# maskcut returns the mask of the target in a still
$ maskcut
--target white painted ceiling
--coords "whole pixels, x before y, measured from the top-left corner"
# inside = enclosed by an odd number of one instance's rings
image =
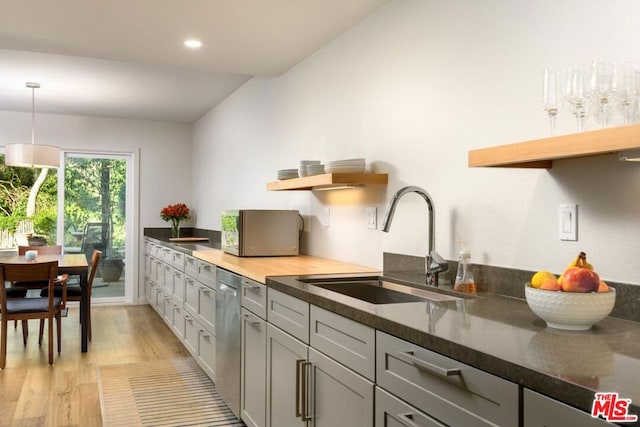
[[[0,110],[31,112],[31,89],[24,87],[27,81],[39,82],[42,87],[35,92],[36,114],[43,113],[193,122],[255,75],[276,77],[356,24],[388,0],[0,0]],[[191,50],[184,47],[183,40],[196,37],[204,43],[200,50]]]

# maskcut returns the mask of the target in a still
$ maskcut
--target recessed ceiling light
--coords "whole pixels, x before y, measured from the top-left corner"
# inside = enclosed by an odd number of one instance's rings
[[[192,39],[188,39],[184,41],[184,45],[189,48],[196,49],[201,47],[202,46],[202,42],[200,40]]]

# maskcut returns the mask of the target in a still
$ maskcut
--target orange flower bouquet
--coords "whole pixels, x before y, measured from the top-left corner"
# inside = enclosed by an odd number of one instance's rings
[[[183,202],[178,204],[170,205],[166,207],[161,210],[160,217],[167,222],[171,221],[172,225],[171,231],[172,233],[172,238],[176,238],[179,237],[180,222],[184,220],[190,220],[190,211],[188,207]]]

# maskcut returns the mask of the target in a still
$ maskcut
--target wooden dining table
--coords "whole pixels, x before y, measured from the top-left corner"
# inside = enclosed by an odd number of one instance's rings
[[[81,352],[88,352],[88,342],[90,311],[90,291],[88,288],[88,279],[89,265],[84,254],[64,254],[62,255],[40,255],[34,260],[28,260],[23,256],[13,255],[0,257],[0,264],[4,263],[11,264],[32,264],[42,262],[58,261],[58,274],[66,274],[79,276],[81,291],[80,313],[81,329]]]

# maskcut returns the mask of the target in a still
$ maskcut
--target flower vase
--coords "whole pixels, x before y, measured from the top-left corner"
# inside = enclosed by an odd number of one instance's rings
[[[180,233],[180,222],[176,220],[174,220],[172,221],[172,225],[171,232],[172,238],[178,238]]]

